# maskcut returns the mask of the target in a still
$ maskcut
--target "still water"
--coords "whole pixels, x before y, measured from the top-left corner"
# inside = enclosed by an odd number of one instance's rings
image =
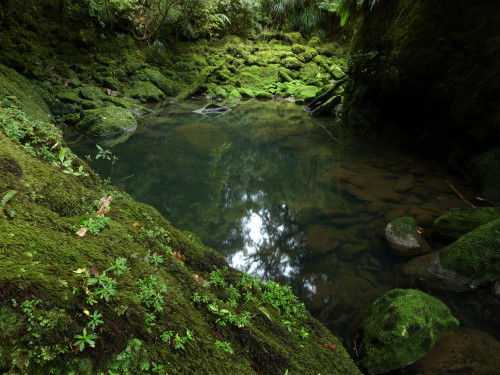
[[[167,106],[141,119],[137,129],[125,142],[107,146],[119,159],[113,170],[112,181],[121,185],[137,200],[154,206],[177,228],[196,233],[204,243],[224,255],[232,266],[267,279],[290,284],[312,313],[336,333],[343,335],[361,309],[392,287],[420,287],[418,279],[405,277],[402,270],[408,260],[392,254],[383,237],[384,226],[395,218],[408,215],[414,217],[423,229],[430,228],[434,219],[454,207],[464,207],[464,203],[451,188],[450,184],[466,195],[467,189],[460,182],[445,173],[439,164],[425,161],[410,152],[395,147],[391,143],[359,136],[342,128],[334,118],[311,118],[301,107],[286,101],[254,101],[238,102],[229,113],[204,115],[191,112],[207,104],[201,101],[188,101]],[[464,295],[427,291],[445,301],[466,326],[471,319],[464,311],[470,310]],[[77,134],[67,134],[68,145],[80,156],[95,155],[97,150],[93,141]],[[91,166],[104,178],[110,175],[109,163],[95,162]],[[477,317],[473,326],[488,325]],[[437,250],[442,244],[430,243]]]

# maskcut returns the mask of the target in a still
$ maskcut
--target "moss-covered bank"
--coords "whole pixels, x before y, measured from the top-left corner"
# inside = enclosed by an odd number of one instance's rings
[[[1,91],[0,126],[0,278],[0,373],[113,374],[142,373],[197,374],[284,374],[360,374],[337,338],[309,314],[288,289],[273,283],[262,284],[257,279],[228,268],[225,259],[204,245],[193,235],[180,233],[152,207],[135,202],[126,194],[102,183],[92,171],[66,148],[56,127],[42,119],[49,114],[43,105],[22,94],[31,92],[32,88],[10,69],[6,72],[26,85],[14,98],[9,97],[12,87]],[[83,93],[80,88],[79,100],[92,95],[93,89]],[[2,77],[2,87],[7,87],[6,79]],[[101,101],[97,96],[92,103]]]
[[[427,154],[446,155],[460,170],[465,168],[471,157],[497,145],[500,133],[500,98],[498,94],[500,85],[500,62],[498,55],[500,48],[500,27],[497,16],[500,12],[500,3],[496,0],[439,2],[429,0],[417,1],[408,0],[388,1],[380,0],[372,8],[366,7],[364,17],[360,27],[353,39],[351,49],[350,82],[345,96],[344,117],[350,125],[362,128],[366,131],[386,132],[396,137],[403,133],[412,136],[411,141]],[[487,181],[499,181],[499,157],[490,157],[479,161],[480,166],[473,166],[479,177],[484,179],[483,188],[489,199],[496,200],[500,198],[499,189]]]

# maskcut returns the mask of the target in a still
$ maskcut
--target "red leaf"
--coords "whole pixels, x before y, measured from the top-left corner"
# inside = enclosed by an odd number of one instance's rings
[[[324,347],[329,349],[334,350],[336,348],[336,344],[328,343],[324,343]]]
[[[90,272],[93,276],[101,276],[102,274],[102,272],[98,270],[98,269],[93,266],[92,265]]]
[[[208,281],[201,276],[196,274],[193,274],[193,276],[197,282],[203,285],[203,284]]]
[[[184,255],[182,255],[179,253],[175,251],[174,250],[173,254],[176,258],[177,260],[181,262],[185,262],[186,258]]]

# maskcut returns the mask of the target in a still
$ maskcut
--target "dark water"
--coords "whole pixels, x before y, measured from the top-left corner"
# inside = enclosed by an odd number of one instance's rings
[[[137,130],[129,139],[109,148],[120,159],[113,169],[112,182],[121,184],[136,200],[153,205],[177,228],[196,233],[204,243],[222,253],[233,266],[268,279],[289,283],[315,316],[335,332],[344,335],[360,310],[392,287],[428,287],[418,279],[403,277],[402,268],[408,259],[394,257],[383,239],[383,229],[390,220],[407,215],[413,216],[425,230],[436,217],[450,209],[465,204],[451,188],[450,184],[465,194],[469,191],[458,181],[444,172],[440,165],[422,160],[414,154],[394,147],[391,143],[359,136],[345,130],[333,119],[316,119],[303,112],[300,106],[285,101],[241,102],[228,114],[201,115],[190,112],[206,104],[199,101],[187,101],[165,107],[154,115],[141,119]],[[427,290],[445,301],[464,324],[477,327],[498,335],[480,316],[467,295]],[[67,134],[68,144],[81,156],[98,153],[94,143],[81,135]],[[95,162],[92,165],[104,179],[110,175],[109,163]],[[442,245],[429,243],[437,249]]]

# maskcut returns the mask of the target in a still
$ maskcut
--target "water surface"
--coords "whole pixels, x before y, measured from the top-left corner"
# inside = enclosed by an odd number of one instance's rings
[[[445,173],[439,164],[422,160],[414,154],[394,147],[391,143],[359,136],[342,128],[333,118],[312,118],[297,105],[284,101],[252,101],[237,103],[232,111],[224,114],[200,115],[191,112],[207,103],[199,101],[188,101],[168,106],[140,120],[138,129],[127,141],[112,146],[111,150],[119,159],[113,170],[112,181],[121,185],[137,200],[154,206],[177,228],[196,233],[204,243],[224,255],[231,265],[261,277],[289,283],[315,316],[341,335],[361,309],[386,291],[396,286],[417,287],[418,280],[404,278],[402,268],[407,259],[394,257],[383,239],[383,229],[390,220],[407,215],[414,216],[422,227],[429,228],[436,217],[449,209],[466,204],[451,190],[450,183],[463,192],[468,191],[460,182]],[[95,143],[82,136],[68,134],[68,143],[80,156],[96,154]],[[457,315],[462,314],[463,295],[439,293]],[[110,175],[109,163],[95,162],[93,166],[103,178]]]

